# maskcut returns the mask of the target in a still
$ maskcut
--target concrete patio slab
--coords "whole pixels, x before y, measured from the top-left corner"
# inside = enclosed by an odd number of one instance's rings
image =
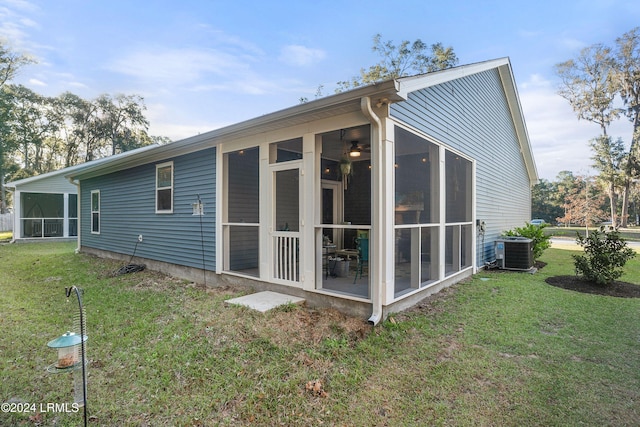
[[[239,305],[248,307],[261,312],[265,312],[282,305],[290,303],[297,304],[303,304],[305,300],[301,298],[270,291],[264,291],[252,294],[251,294],[236,298],[230,299],[225,301],[226,304]]]

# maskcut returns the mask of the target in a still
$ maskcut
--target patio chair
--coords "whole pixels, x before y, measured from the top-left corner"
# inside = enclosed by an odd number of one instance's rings
[[[369,248],[369,238],[356,238],[356,248],[358,252],[357,260],[357,264],[355,272],[354,283],[355,284],[358,278],[358,274],[361,278],[363,275],[363,267],[366,263],[368,268]]]

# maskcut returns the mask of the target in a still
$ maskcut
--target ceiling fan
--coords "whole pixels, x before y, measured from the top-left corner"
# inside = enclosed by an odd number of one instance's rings
[[[349,156],[352,157],[360,157],[363,152],[367,153],[371,153],[370,144],[366,144],[360,145],[359,146],[358,141],[351,141],[351,146],[349,150]]]

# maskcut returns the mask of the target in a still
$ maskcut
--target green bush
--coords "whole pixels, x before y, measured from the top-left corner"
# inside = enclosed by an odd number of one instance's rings
[[[626,241],[621,237],[618,231],[613,231],[605,233],[602,226],[599,231],[592,231],[587,238],[578,234],[576,240],[579,245],[583,247],[585,255],[573,255],[575,267],[577,274],[582,276],[586,279],[600,285],[605,285],[609,284],[618,278],[623,274],[622,268],[628,260],[634,257],[635,253],[631,248],[627,247]]]
[[[548,225],[546,224],[536,225],[528,223],[523,227],[518,227],[504,233],[505,236],[512,236],[523,237],[531,239],[533,243],[533,253],[534,259],[538,259],[542,255],[544,251],[550,247],[550,236],[545,235],[544,230]]]

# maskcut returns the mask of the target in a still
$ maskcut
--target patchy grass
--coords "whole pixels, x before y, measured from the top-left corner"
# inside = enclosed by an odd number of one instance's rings
[[[580,425],[636,425],[640,415],[640,299],[626,299],[580,294],[544,284],[547,276],[573,273],[570,251],[549,249],[541,259],[549,264],[537,274],[486,272],[444,291],[375,328],[332,310],[314,310],[290,304],[265,314],[223,304],[226,299],[248,293],[247,289],[226,287],[207,289],[149,271],[111,278],[120,264],[73,253],[75,243],[0,245],[0,326],[0,365],[3,375],[0,392],[1,402],[62,403],[72,401],[72,375],[45,373],[45,368],[55,360],[55,353],[45,344],[71,327],[74,304],[65,300],[64,286],[76,285],[84,289],[88,323],[89,388],[88,407],[92,425],[172,426],[255,425]],[[78,425],[82,414],[40,413],[0,414],[0,425]],[[632,259],[622,280],[640,284],[640,262]]]

